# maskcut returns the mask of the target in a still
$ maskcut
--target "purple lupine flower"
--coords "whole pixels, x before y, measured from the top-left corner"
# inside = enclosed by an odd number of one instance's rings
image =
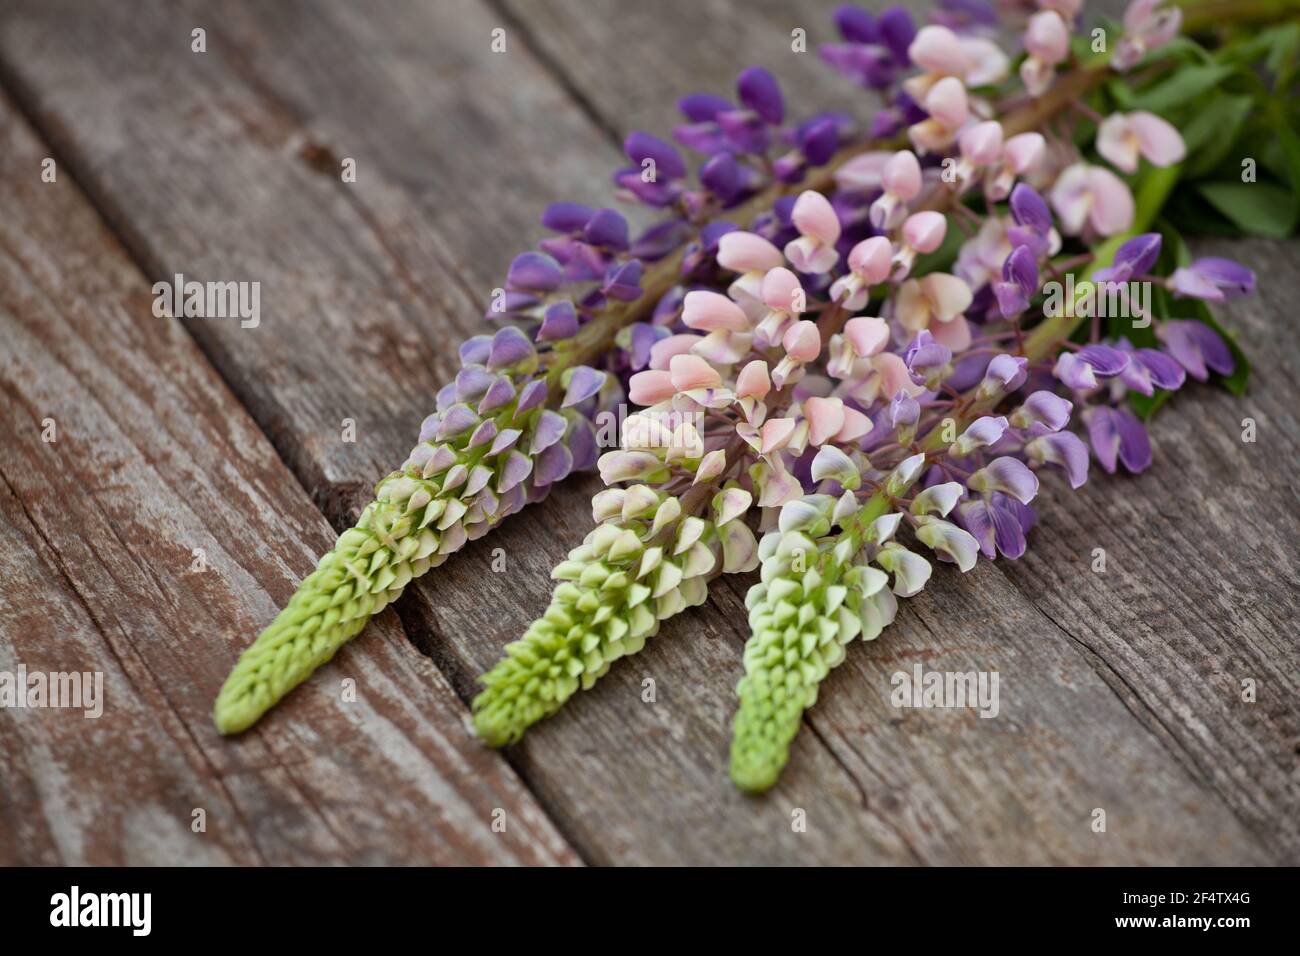
[[[606,373],[586,366],[579,365],[565,372],[566,386],[566,392],[561,407],[566,408],[579,404],[596,394],[605,385],[607,378]]]
[[[962,434],[949,447],[949,454],[955,458],[966,458],[978,449],[995,445],[1002,439],[1009,426],[1008,418],[1001,416],[982,416],[970,424]]]
[[[778,126],[784,121],[784,101],[779,85],[773,75],[763,67],[751,66],[741,72],[737,80],[737,90],[740,101],[769,125]]]
[[[1070,401],[1048,390],[1040,390],[1032,393],[1026,399],[1009,417],[1010,425],[1023,429],[1034,427],[1040,427],[1052,432],[1060,431],[1068,424],[1073,405]]]
[[[783,182],[789,183],[798,182],[808,167],[825,165],[831,159],[839,145],[842,131],[852,129],[852,120],[846,114],[822,113],[799,124],[792,133],[797,149],[777,159],[773,166],[774,176]]]
[[[895,434],[896,439],[901,445],[909,442],[915,435],[915,430],[919,421],[921,409],[918,401],[904,390],[899,390],[888,405],[888,421]]]
[[[1046,235],[1054,225],[1049,206],[1039,193],[1025,183],[1019,183],[1012,191],[1009,202],[1012,215],[1018,225],[1024,226],[1041,235]]]
[[[669,218],[655,223],[648,227],[633,241],[629,251],[633,257],[647,263],[652,263],[662,259],[688,241],[692,233],[690,225],[681,219]]]
[[[1192,297],[1216,302],[1251,294],[1255,287],[1255,277],[1253,271],[1231,260],[1214,257],[1205,257],[1192,262],[1189,266],[1176,269],[1169,281],[1169,287],[1177,297]]]
[[[1111,266],[1097,270],[1094,277],[1097,282],[1128,282],[1131,278],[1148,274],[1158,259],[1162,242],[1160,233],[1148,233],[1136,236],[1123,243],[1116,252]]]
[[[586,224],[583,229],[583,239],[589,245],[619,252],[626,251],[630,243],[627,220],[616,210],[605,208],[597,211]]]
[[[688,148],[710,155],[725,150],[741,153],[764,153],[769,145],[769,126],[779,126],[784,118],[784,101],[777,81],[766,69],[755,66],[742,71],[737,80],[737,93],[742,106],[736,107],[724,98],[708,94],[692,94],[679,101],[678,107],[690,122],[674,129],[674,139]]]
[[[1014,457],[1004,456],[995,459],[987,465],[973,473],[967,482],[969,488],[987,496],[995,492],[1001,492],[1014,498],[1023,504],[1029,504],[1037,494],[1039,486],[1038,479],[1025,463]]]
[[[626,350],[628,354],[629,365],[632,371],[639,371],[649,366],[652,348],[656,342],[668,337],[672,333],[666,328],[646,322],[637,322],[628,327]]]
[[[1174,358],[1160,350],[1148,348],[1135,348],[1123,338],[1119,344],[1129,354],[1129,362],[1119,376],[1124,387],[1148,396],[1153,395],[1156,387],[1167,390],[1176,390],[1184,384],[1186,374],[1183,368]]]
[[[568,339],[576,335],[579,329],[579,319],[572,301],[565,299],[553,303],[546,308],[536,335],[537,341],[556,341]]]
[[[908,49],[916,36],[916,27],[910,12],[901,6],[892,6],[880,12],[875,22],[882,41],[891,52],[899,66],[909,65]]]
[[[529,251],[517,255],[512,261],[509,267],[506,280],[508,289],[547,292],[553,291],[563,283],[563,272],[559,263],[551,256],[541,252]]]
[[[1236,363],[1226,343],[1213,329],[1203,323],[1193,320],[1167,320],[1158,326],[1156,333],[1169,352],[1190,375],[1200,381],[1207,381],[1210,369],[1224,376],[1232,374]]]
[[[950,366],[953,353],[950,349],[936,341],[928,330],[921,330],[910,344],[903,357],[914,383],[925,384],[930,388],[936,387],[943,379]]]
[[[724,151],[716,153],[700,168],[699,180],[706,189],[720,200],[725,208],[732,205],[752,187],[747,170],[743,169],[732,154]]]
[[[559,202],[548,205],[542,214],[541,223],[544,228],[559,233],[579,234],[596,211],[589,206],[567,202]]]
[[[1028,360],[1024,358],[1002,353],[990,360],[979,388],[980,396],[984,398],[995,398],[1015,391],[1023,385],[1027,377]]]
[[[1104,469],[1112,475],[1116,470],[1118,459],[1130,473],[1138,473],[1150,466],[1152,457],[1148,436],[1142,423],[1131,413],[1124,409],[1107,406],[1097,406],[1087,410],[1084,415],[1094,453]]]
[[[1090,344],[1082,348],[1076,353],[1078,358],[1090,365],[1097,375],[1103,377],[1112,377],[1121,373],[1127,366],[1129,362],[1128,354],[1117,348],[1102,344]]]
[[[971,498],[960,503],[952,515],[961,526],[975,538],[985,556],[991,560],[999,553],[1012,561],[1025,554],[1027,534],[1034,524],[1035,516],[1033,509],[1002,493],[995,492],[987,498]]]
[[[1028,246],[1036,258],[1040,258],[1048,253],[1052,247],[1051,237],[1053,229],[1053,221],[1050,209],[1043,197],[1025,183],[1018,183],[1011,192],[1009,203],[1013,218],[1017,225],[1007,229],[1007,240],[1014,246]]]
[[[1076,353],[1062,350],[1052,370],[1053,375],[1069,388],[1080,391],[1092,390],[1098,387],[1098,383],[1093,366],[1080,358]]]
[[[844,42],[821,45],[819,52],[822,59],[835,70],[869,88],[884,89],[892,82],[900,64],[890,47],[885,45],[881,31],[869,12],[859,7],[847,5],[836,8],[834,19]]]
[[[625,140],[624,151],[635,166],[617,171],[613,181],[647,205],[654,207],[668,206],[674,202],[681,191],[680,180],[687,176],[687,166],[675,148],[657,137],[642,131],[632,131]]]
[[[1088,453],[1087,448],[1079,437],[1068,431],[1057,431],[1034,438],[1025,445],[1024,450],[1029,459],[1039,464],[1051,464],[1061,467],[1065,472],[1072,488],[1077,489],[1086,482],[1088,469]]]
[[[994,284],[994,291],[1002,317],[1012,318],[1021,314],[1028,308],[1029,301],[1038,290],[1039,280],[1036,255],[1026,246],[1020,245],[1015,247],[1003,264],[1003,281]]]
[[[697,152],[710,155],[729,148],[728,140],[718,121],[718,116],[722,113],[733,109],[732,104],[723,97],[709,93],[689,94],[678,101],[678,107],[689,123],[680,125],[674,129],[674,138],[682,145]]]
[[[593,210],[589,207],[572,203],[556,203],[548,206],[542,217],[543,226],[560,234],[543,239],[539,244],[542,250],[551,256],[564,267],[564,278],[571,282],[591,281],[601,279],[616,253],[625,252],[629,246],[627,221],[614,209]]]

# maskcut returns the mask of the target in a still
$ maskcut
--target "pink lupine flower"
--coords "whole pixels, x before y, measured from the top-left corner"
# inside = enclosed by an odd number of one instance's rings
[[[922,187],[922,173],[916,155],[906,149],[893,154],[884,165],[880,173],[880,185],[884,193],[872,203],[869,214],[871,223],[876,229],[887,230],[895,228],[901,223],[907,212],[907,204],[919,195]]]
[[[831,340],[826,370],[828,374],[836,378],[845,379],[855,375],[855,368],[860,360],[868,359],[882,352],[889,343],[890,335],[888,324],[882,318],[868,317],[856,317],[847,322],[842,333],[834,335]]]
[[[1163,0],[1135,0],[1128,6],[1123,19],[1124,34],[1117,46],[1111,61],[1111,66],[1118,71],[1125,71],[1138,64],[1148,52],[1159,48],[1171,41],[1178,32],[1182,18],[1182,10],[1175,6],[1158,10]]]
[[[1046,154],[1046,143],[1043,136],[1036,132],[1027,132],[1008,138],[1003,145],[1000,167],[988,171],[984,186],[985,197],[994,202],[1001,201],[1009,195],[1017,177],[1027,176],[1037,169]]]
[[[820,334],[815,323],[805,320],[793,324],[783,336],[782,343],[787,352],[788,356],[800,362],[805,363],[815,360],[820,353],[821,347]]]
[[[650,357],[649,368],[655,370],[668,370],[671,358],[676,355],[688,353],[696,345],[704,340],[702,336],[690,334],[680,334],[669,336],[656,342],[650,349]]]
[[[918,280],[910,279],[900,286],[896,302],[896,317],[902,327],[914,333],[928,328],[936,341],[955,352],[968,348],[970,344],[970,330],[962,313],[970,306],[973,297],[970,287],[963,281],[955,276],[944,273],[931,273]]]
[[[1185,144],[1177,129],[1161,117],[1145,111],[1137,111],[1127,114],[1115,113],[1107,117],[1097,128],[1096,147],[1099,154],[1124,173],[1131,174],[1137,171],[1140,156],[1145,158],[1154,165],[1164,167],[1181,161],[1186,153]]]
[[[741,273],[756,272],[761,274],[785,263],[780,250],[764,237],[746,231],[733,231],[722,236],[719,241],[717,263],[724,268]]]
[[[957,181],[961,190],[966,188],[977,170],[991,167],[1002,159],[1003,133],[1001,124],[993,120],[989,120],[971,125],[962,130],[958,137],[958,146],[962,157],[956,168]]]
[[[791,212],[791,220],[801,236],[786,245],[784,252],[791,263],[798,271],[809,274],[827,273],[838,262],[839,254],[835,247],[841,235],[841,225],[834,209],[824,195],[816,191],[808,190],[799,195]]]
[[[771,388],[771,383],[767,363],[762,360],[753,360],[742,369],[736,380],[736,394],[738,399],[751,398],[761,400],[768,394]]]
[[[852,157],[834,172],[835,185],[841,190],[857,193],[870,193],[882,188],[882,177],[884,167],[895,154],[885,151],[870,151]]]
[[[1000,82],[1007,74],[1009,60],[997,44],[986,38],[973,36],[959,36],[946,26],[932,24],[920,28],[908,49],[908,55],[912,63],[925,71],[920,75],[906,80],[903,85],[908,95],[919,102],[941,78],[955,77],[970,86],[980,86]]]
[[[673,356],[670,362],[670,379],[677,392],[687,392],[692,390],[714,388],[721,385],[721,378],[718,372],[705,360],[695,355],[684,354]]]
[[[748,318],[740,307],[728,297],[716,292],[705,290],[694,290],[686,294],[683,305],[682,321],[687,327],[703,331],[725,330],[730,331],[748,331],[750,327]]]
[[[967,59],[958,36],[949,28],[939,25],[926,25],[919,30],[908,49],[908,56],[912,63],[924,71],[923,75],[907,80],[904,85],[908,94],[919,101],[939,79],[945,77],[961,77],[967,65]]]
[[[782,344],[787,354],[770,373],[772,381],[779,389],[803,376],[803,364],[816,360],[821,350],[821,339],[816,324],[810,321],[802,320],[791,325],[782,336]]]
[[[741,273],[728,287],[728,294],[740,307],[752,321],[757,321],[766,311],[762,303],[760,289],[763,276],[773,268],[783,265],[785,261],[781,251],[768,240],[756,234],[742,231],[734,231],[723,235],[719,240],[717,262],[723,268]]]
[[[802,411],[808,423],[808,445],[819,446],[831,441],[843,444],[849,444],[858,441],[873,429],[870,418],[858,410],[846,405],[840,397],[820,397],[812,396],[802,402]]]
[[[917,255],[933,252],[941,246],[946,234],[947,221],[943,214],[933,211],[923,211],[910,216],[905,223],[902,232],[903,244],[892,260],[893,268],[892,278],[896,281],[900,281],[908,275]]]
[[[748,423],[753,426],[761,425],[768,411],[763,401],[772,388],[767,362],[757,359],[748,363],[741,371],[736,380],[736,399]]]
[[[952,144],[958,131],[966,122],[969,117],[969,109],[966,91],[961,81],[954,77],[945,77],[934,84],[924,98],[922,106],[929,114],[929,118],[910,127],[908,134],[915,148],[922,153],[940,150]]]
[[[768,455],[788,445],[794,435],[797,423],[794,418],[782,417],[771,419],[765,422],[760,430],[760,443],[759,450],[761,454]]]
[[[798,278],[790,269],[778,267],[771,270],[764,276],[760,289],[760,293],[765,312],[755,329],[756,336],[761,347],[770,347],[780,342],[784,334],[802,313],[806,305],[806,297]]]
[[[1064,233],[1071,235],[1079,235],[1086,225],[1101,236],[1115,235],[1129,229],[1133,222],[1135,211],[1133,196],[1127,185],[1114,174],[1105,168],[1084,163],[1076,163],[1063,171],[1052,190],[1050,197]]]
[[[850,272],[834,281],[829,292],[830,298],[849,311],[858,311],[867,304],[871,287],[883,281],[888,277],[892,265],[893,248],[888,239],[882,236],[874,236],[857,243],[850,252],[847,261]]]
[[[677,391],[669,372],[665,370],[646,370],[632,375],[629,382],[629,399],[633,404],[649,407],[672,398]]]
[[[1040,96],[1050,88],[1054,79],[1055,67],[1067,58],[1069,51],[1069,30],[1060,14],[1052,10],[1044,10],[1030,17],[1024,37],[1024,43],[1028,56],[1021,64],[1020,75],[1030,96]]]
[[[903,391],[911,395],[922,391],[912,380],[904,360],[895,353],[885,351],[890,339],[889,325],[882,319],[874,317],[857,317],[847,322],[843,332],[832,337],[826,369],[828,375],[843,380],[844,384],[839,391],[868,404],[880,397],[891,398]]]
[[[838,398],[826,398],[814,396],[805,400],[802,404],[802,411],[809,424],[809,443],[815,446],[821,446],[831,439],[844,425],[845,411],[842,400]]]

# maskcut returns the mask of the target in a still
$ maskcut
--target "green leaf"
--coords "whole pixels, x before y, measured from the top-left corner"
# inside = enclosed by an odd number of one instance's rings
[[[1171,76],[1135,97],[1133,104],[1135,108],[1159,113],[1186,103],[1215,86],[1238,70],[1236,66],[1223,64],[1186,66],[1178,68]]]
[[[1193,119],[1181,130],[1189,157],[1184,161],[1187,177],[1192,178],[1202,176],[1220,163],[1234,144],[1254,107],[1252,96],[1217,94],[1206,107],[1196,112]]]
[[[1286,177],[1291,184],[1293,204],[1300,204],[1300,135],[1284,119],[1276,126],[1276,135],[1281,148]]]
[[[1217,210],[1248,234],[1272,238],[1285,238],[1289,236],[1295,223],[1295,203],[1290,193],[1274,184],[1260,181],[1252,183],[1234,182],[1215,182],[1199,184],[1198,190]]]

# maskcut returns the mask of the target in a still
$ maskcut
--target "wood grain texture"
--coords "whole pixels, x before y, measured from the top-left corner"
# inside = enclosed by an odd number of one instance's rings
[[[435,667],[411,648],[390,611],[375,622],[367,644],[344,650],[333,667],[302,688],[273,728],[232,741],[220,738],[211,722],[212,695],[245,642],[288,596],[332,538],[329,527],[177,321],[153,316],[148,284],[88,205],[66,169],[53,184],[40,182],[40,160],[49,154],[5,100],[0,100],[0,149],[7,170],[0,234],[0,410],[5,438],[0,451],[0,670],[102,672],[105,704],[98,720],[70,710],[0,709],[0,861],[6,864],[359,863],[575,863],[576,857],[504,761],[466,738],[463,707]],[[206,811],[205,832],[190,829],[196,808]],[[355,681],[356,702],[343,700],[342,680]],[[507,814],[504,834],[491,828],[498,807]],[[47,419],[53,421],[55,442],[41,440]]]
[[[189,53],[188,38],[206,7],[147,7],[148,14],[20,3],[0,41],[0,70],[150,273],[263,280],[265,320],[253,333],[194,323],[192,331],[296,474],[336,523],[346,519],[408,445],[464,334],[480,329],[479,301],[530,238],[535,214],[550,198],[601,200],[617,155],[611,142],[631,128],[666,129],[678,94],[704,88],[728,93],[737,70],[764,61],[798,93],[797,111],[841,106],[867,116],[870,98],[789,47],[789,29],[805,25],[811,46],[831,36],[828,5],[685,3],[670,16],[650,4],[501,3],[376,6],[356,13],[341,5],[220,5],[205,58]],[[1078,863],[1295,862],[1295,721],[1293,612],[1294,497],[1270,498],[1282,481],[1248,471],[1233,512],[1290,507],[1290,524],[1254,521],[1260,554],[1226,591],[1207,568],[1189,610],[1170,613],[1179,589],[1163,580],[1197,556],[1195,534],[1238,527],[1217,504],[1210,525],[1196,525],[1197,510],[1148,490],[1156,471],[1137,482],[1097,480],[1080,497],[1049,481],[1029,557],[964,577],[942,573],[877,643],[856,647],[826,685],[779,787],[761,801],[739,796],[726,779],[726,753],[744,626],[741,580],[717,587],[709,604],[672,622],[641,652],[528,736],[510,758],[568,838],[593,862],[927,862]],[[585,503],[595,484],[576,482],[481,541],[412,589],[398,608],[408,633],[467,698],[474,679],[546,604],[549,568],[590,526]],[[1000,719],[889,707],[890,675],[917,662],[938,670],[999,669],[1004,697]],[[1125,568],[1098,582],[1081,569],[1080,533],[1104,524]],[[1231,706],[1223,662],[1262,674],[1256,710]],[[1184,541],[1176,561],[1129,526],[1152,523]],[[1204,408],[1175,403],[1157,421],[1157,441],[1171,420],[1195,432]],[[1282,403],[1290,380],[1273,373],[1267,416],[1295,432]],[[1183,493],[1199,503],[1224,477],[1185,474]],[[1230,656],[1219,635],[1249,611],[1251,623]],[[359,183],[339,184],[336,159],[358,158]],[[494,58],[486,35],[504,24],[511,52]],[[358,420],[357,445],[337,441],[342,416]],[[1276,302],[1261,299],[1258,326],[1278,321]],[[1265,263],[1295,254],[1278,245],[1256,248]],[[1094,808],[1108,811],[1107,834],[1089,829]],[[247,624],[224,635],[235,647],[254,635]],[[273,741],[290,699],[260,733]],[[807,812],[807,833],[791,829],[793,810]],[[642,701],[643,679],[654,678],[657,702]],[[503,548],[507,571],[493,574],[494,549]],[[1252,585],[1253,574],[1271,562],[1278,573]],[[1291,541],[1290,561],[1264,560]]]

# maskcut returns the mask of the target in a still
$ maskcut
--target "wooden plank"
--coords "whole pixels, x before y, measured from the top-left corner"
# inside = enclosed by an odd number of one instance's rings
[[[578,859],[502,759],[471,744],[461,727],[466,713],[435,667],[408,645],[391,611],[375,623],[369,641],[341,653],[335,666],[309,683],[271,729],[232,741],[220,738],[211,722],[212,695],[250,634],[284,601],[332,537],[329,527],[177,321],[153,316],[148,284],[86,202],[66,168],[42,184],[41,159],[49,154],[6,100],[0,100],[0,150],[5,158],[5,196],[0,228],[0,410],[5,438],[0,451],[0,671],[100,673],[103,681],[102,717],[55,709],[0,709],[0,857],[5,864],[354,863],[575,863]],[[492,828],[497,809],[505,811],[505,833]],[[205,812],[203,833],[192,831],[197,808]],[[344,679],[355,683],[355,703],[341,692]],[[49,421],[56,441],[42,441]]]

